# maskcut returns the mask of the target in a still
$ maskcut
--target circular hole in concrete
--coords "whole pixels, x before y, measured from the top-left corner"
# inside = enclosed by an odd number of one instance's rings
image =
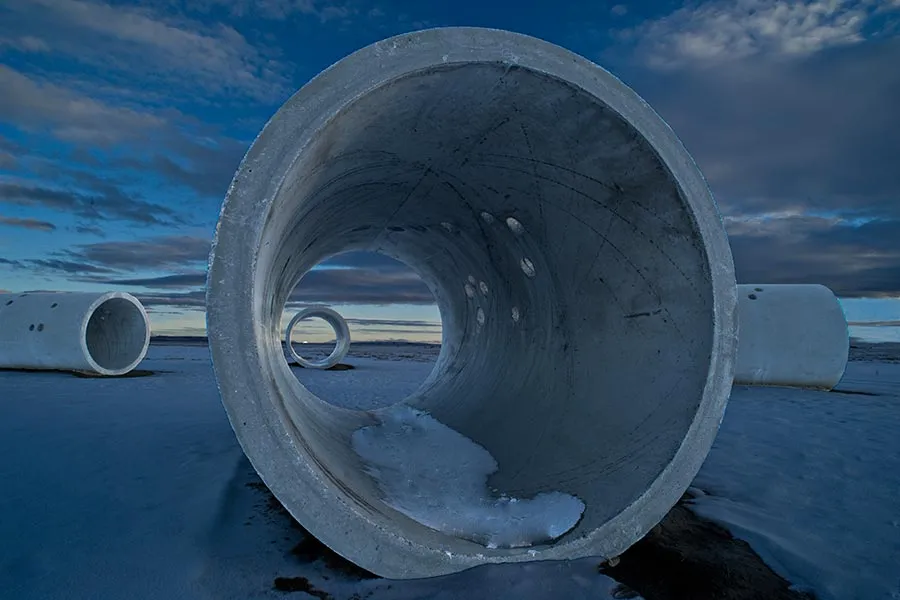
[[[752,300],[756,300],[758,297],[756,294],[752,293],[748,295],[748,298]]]
[[[8,300],[6,303],[7,306],[11,305],[14,301],[12,300]]]
[[[764,291],[763,288],[760,288],[758,287],[753,289],[755,290],[753,291],[758,292],[762,292]]]
[[[524,274],[532,279],[535,275],[535,268],[532,262],[529,258],[523,257],[520,262],[520,266]]]
[[[475,294],[475,289],[471,284],[467,283],[464,286],[465,293],[468,298],[474,298]]]
[[[451,233],[455,230],[452,224],[448,222],[442,222],[441,225],[447,232]]]
[[[58,305],[58,303],[54,303],[51,305],[51,309],[56,308]]]
[[[513,233],[517,235],[521,235],[525,233],[525,229],[523,225],[518,220],[513,217],[507,217],[506,222],[508,227]]]
[[[480,63],[396,79],[374,92],[350,98],[338,124],[315,132],[319,141],[304,149],[259,141],[254,152],[298,152],[298,161],[288,170],[272,167],[257,182],[235,177],[236,190],[220,221],[219,244],[210,269],[211,344],[224,400],[232,417],[244,409],[247,390],[267,395],[274,407],[261,406],[258,414],[291,437],[285,441],[308,450],[305,460],[329,477],[327,494],[316,495],[315,481],[292,469],[296,456],[264,456],[265,448],[252,450],[293,499],[292,511],[320,524],[331,515],[328,504],[341,505],[347,515],[364,514],[372,518],[360,524],[380,545],[345,543],[345,551],[395,574],[378,556],[396,552],[405,574],[413,573],[418,556],[406,547],[441,547],[456,555],[472,555],[472,539],[461,541],[396,518],[345,443],[352,428],[374,423],[371,417],[331,409],[301,386],[267,349],[241,343],[274,333],[292,284],[314,263],[337,249],[340,231],[355,221],[383,222],[395,207],[355,188],[358,183],[397,184],[396,172],[379,167],[385,152],[402,152],[405,182],[412,183],[422,167],[414,160],[433,151],[435,140],[456,146],[482,135],[484,126],[509,116],[509,89],[520,91],[516,120],[527,126],[535,157],[575,169],[596,180],[613,177],[634,193],[622,197],[637,229],[651,239],[666,240],[662,254],[641,235],[631,235],[621,251],[628,260],[599,261],[597,278],[579,278],[570,264],[603,240],[578,224],[580,215],[557,214],[558,229],[574,233],[554,238],[552,251],[540,244],[519,251],[523,240],[507,234],[492,236],[469,203],[491,185],[507,191],[517,176],[486,165],[443,164],[451,177],[472,189],[460,195],[448,186],[434,185],[434,200],[421,207],[422,220],[437,214],[467,225],[458,235],[436,233],[434,240],[411,240],[405,251],[440,293],[448,335],[438,375],[412,402],[485,447],[500,465],[488,485],[528,497],[555,490],[582,498],[588,508],[570,538],[577,545],[606,525],[635,532],[618,538],[628,544],[645,529],[639,519],[664,513],[660,501],[648,512],[630,508],[653,485],[687,485],[686,477],[668,475],[686,468],[678,450],[687,443],[703,446],[717,423],[688,428],[704,415],[718,416],[731,381],[720,382],[728,358],[716,359],[717,335],[731,330],[713,317],[733,284],[731,274],[676,279],[658,295],[636,290],[634,297],[686,308],[672,316],[672,327],[649,318],[621,323],[595,308],[609,297],[609,289],[630,289],[644,272],[665,273],[673,264],[686,272],[709,273],[707,251],[728,242],[712,228],[714,210],[702,208],[709,201],[678,185],[683,159],[676,151],[673,174],[654,146],[606,104],[525,68],[509,71]],[[513,261],[501,287],[493,278],[492,301],[516,300],[529,308],[529,336],[495,314],[478,334],[472,307],[459,288],[468,273],[482,272],[494,257]],[[551,417],[557,431],[576,439],[605,438],[608,446],[583,454],[545,434]],[[255,199],[274,177],[284,178],[268,220],[254,220]],[[669,369],[662,378],[641,373],[647,363],[677,364],[686,351],[699,358],[679,372]],[[541,280],[516,275],[514,257],[526,255],[543,270]],[[523,214],[537,214],[545,201],[536,190],[515,199]],[[567,318],[583,323],[567,333],[555,330],[553,306],[571,311]],[[563,342],[562,336],[575,340],[569,352],[535,352],[534,341]],[[636,208],[652,203],[672,218],[664,223]],[[568,202],[570,191],[543,186],[549,201]],[[572,477],[587,465],[604,475],[600,491],[594,477]],[[690,232],[685,243],[669,241],[666,232],[673,226]],[[579,115],[595,114],[602,127],[579,128]],[[610,394],[596,403],[597,388],[615,389],[625,384],[627,395]],[[416,123],[412,106],[434,111],[432,118]],[[526,101],[548,94],[567,101],[562,105]],[[405,132],[434,123],[433,135],[406,136]],[[367,158],[344,162],[335,158],[360,149]],[[597,356],[604,357],[604,378],[593,377]],[[527,552],[519,549],[487,554],[490,560]],[[293,120],[275,121],[268,131],[291,128]],[[306,513],[304,485],[316,501]],[[510,83],[496,94],[498,74]],[[702,291],[707,300],[693,300],[692,287]],[[341,536],[322,526],[336,546]],[[526,151],[520,140],[512,140],[513,151]],[[646,342],[622,345],[626,336]],[[658,401],[671,388],[671,403]],[[586,164],[576,157],[597,156]],[[558,401],[546,402],[548,389]],[[574,366],[577,385],[568,377]],[[363,121],[373,127],[352,128]]]
[[[43,323],[39,323],[36,330],[40,332],[44,330],[44,325]]]
[[[484,211],[480,213],[480,215],[483,221],[488,224],[492,224],[493,223],[495,219],[493,215],[488,212]]]
[[[85,333],[86,349],[95,363],[102,369],[110,371],[118,371],[129,367],[140,358],[145,349],[148,336],[147,323],[141,309],[128,299],[114,297],[106,300],[95,308],[88,321]]]
[[[397,404],[416,392],[432,371],[439,352],[442,333],[441,317],[432,292],[415,270],[403,262],[377,252],[350,251],[330,256],[306,273],[292,291],[282,314],[280,328],[286,364],[295,378],[317,399],[331,405],[354,410],[373,410]],[[345,357],[332,369],[303,368],[294,362],[288,351],[288,342],[303,359],[318,361],[329,357],[337,342],[334,328],[322,318],[314,317],[297,322],[289,341],[283,337],[293,316],[305,307],[329,306],[344,318],[350,333],[350,347]]]
[[[479,307],[476,312],[476,319],[479,326],[483,326],[486,322],[486,318],[485,313],[483,309]]]
[[[520,313],[519,308],[514,306],[511,310],[511,316],[514,323],[518,322],[520,318]]]
[[[489,292],[489,288],[486,282],[482,281],[480,282],[479,283],[479,288],[482,294],[482,295],[487,296]]]
[[[337,333],[335,328],[325,319],[320,316],[309,316],[296,322],[293,328],[286,333],[285,345],[291,347],[297,355],[313,363],[325,362],[337,348]]]
[[[34,331],[35,327],[34,323],[33,325],[32,323],[29,327],[29,331]]]

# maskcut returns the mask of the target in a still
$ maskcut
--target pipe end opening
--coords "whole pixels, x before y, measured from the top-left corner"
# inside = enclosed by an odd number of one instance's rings
[[[97,371],[105,375],[121,375],[130,371],[143,360],[149,343],[150,331],[146,315],[137,301],[127,297],[112,297],[100,303],[93,311],[87,324],[85,335],[85,346],[91,360],[95,363]]]

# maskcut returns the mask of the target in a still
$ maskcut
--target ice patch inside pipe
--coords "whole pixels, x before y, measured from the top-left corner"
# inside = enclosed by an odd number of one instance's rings
[[[579,521],[586,505],[577,497],[557,491],[541,493],[528,500],[492,494],[487,485],[488,477],[499,469],[496,460],[486,449],[428,414],[404,405],[398,405],[380,413],[380,424],[355,430],[352,436],[352,447],[366,464],[366,472],[375,479],[384,495],[385,503],[414,520],[430,528],[493,548],[525,547],[553,541],[572,529]]]

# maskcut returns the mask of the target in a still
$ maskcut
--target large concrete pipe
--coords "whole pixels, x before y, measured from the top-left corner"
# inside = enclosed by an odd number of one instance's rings
[[[788,386],[830,390],[841,380],[848,360],[849,346],[848,324],[840,304],[831,290],[823,285],[793,285],[750,284],[738,286],[740,334],[734,380],[734,384]]]
[[[143,359],[147,352],[150,336],[150,328],[145,309],[135,297],[127,293],[36,292],[19,294],[0,294],[0,368],[63,370],[90,372],[108,376],[123,375],[134,369]]]
[[[349,351],[350,343],[350,333],[347,323],[337,311],[327,307],[309,307],[301,310],[290,320],[285,333],[285,342],[292,358],[297,364],[306,368],[321,369],[328,369],[340,363]],[[296,326],[300,321],[309,318],[320,318],[324,320],[333,328],[336,338],[335,348],[328,356],[320,360],[310,360],[299,355],[293,345],[293,332]]]
[[[736,346],[736,290],[731,253],[721,219],[701,173],[672,131],[644,101],[610,74],[580,56],[540,40],[508,32],[473,28],[431,29],[384,40],[348,56],[306,84],[270,120],[241,162],[224,202],[210,259],[207,300],[210,347],[223,403],[242,447],[267,485],[297,520],[337,553],[380,575],[397,578],[432,576],[486,563],[619,555],[660,520],[692,481],[715,437],[730,392]],[[280,325],[284,305],[297,281],[313,266],[338,252],[369,249],[400,259],[417,271],[435,295],[443,321],[442,351],[428,380],[398,408],[356,412],[332,406],[308,391],[291,373],[282,351]],[[448,440],[468,441],[496,502],[545,499],[578,511],[573,522],[532,537],[529,546],[509,540],[493,543],[444,526],[467,508],[434,502],[435,521],[416,516],[387,494],[382,470],[359,453],[380,440],[372,428],[396,426],[398,432],[442,426]],[[451,500],[459,481],[442,475],[439,463],[453,454],[425,446],[414,452],[384,450],[384,456],[418,461],[426,470],[423,482],[394,468],[413,496],[418,484],[441,485]]]

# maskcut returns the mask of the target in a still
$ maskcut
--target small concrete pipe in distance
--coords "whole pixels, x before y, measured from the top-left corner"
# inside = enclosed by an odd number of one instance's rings
[[[112,292],[99,293],[83,292],[31,292],[19,294],[0,294],[0,368],[80,371],[109,376],[123,375],[134,369],[145,358],[150,338],[150,326],[144,308],[136,298],[128,293]]]
[[[285,331],[285,342],[292,357],[297,364],[307,368],[318,369],[328,369],[340,363],[349,351],[350,343],[350,334],[348,326],[343,317],[336,311],[327,307],[308,307],[298,312],[290,321]],[[324,320],[333,328],[336,338],[336,344],[334,349],[326,358],[316,361],[307,359],[299,355],[293,347],[292,338],[293,332],[297,324],[302,320],[309,318],[320,318]]]
[[[301,524],[331,549],[376,574],[394,578],[432,577],[488,563],[619,555],[660,521],[691,483],[715,438],[731,388],[736,344],[736,286],[730,248],[719,213],[701,173],[671,129],[639,96],[599,66],[558,46],[520,34],[479,28],[440,28],[389,38],[354,53],[319,74],[286,102],[262,130],[238,168],[222,207],[210,260],[207,293],[207,320],[211,353],[223,404],[243,449],[268,487]],[[442,317],[442,347],[434,369],[419,389],[396,406],[366,412],[330,405],[303,386],[284,359],[281,325],[285,305],[300,277],[328,257],[351,250],[377,251],[407,263],[431,289]],[[467,512],[437,509],[431,522],[401,507],[358,448],[405,410],[410,431],[435,421],[448,438],[471,441],[500,511],[516,510],[511,501],[577,500],[584,508],[568,528],[547,528],[545,539],[494,543],[446,525]],[[383,454],[435,465],[453,453],[400,451]],[[407,485],[444,485],[451,501],[462,480],[425,475]]]
[[[849,336],[846,318],[838,300],[830,289],[821,285],[787,284],[749,284],[738,286],[738,306],[740,337],[735,368],[734,383],[740,385],[766,385],[800,387],[829,390],[836,386],[842,377],[848,360]]]

